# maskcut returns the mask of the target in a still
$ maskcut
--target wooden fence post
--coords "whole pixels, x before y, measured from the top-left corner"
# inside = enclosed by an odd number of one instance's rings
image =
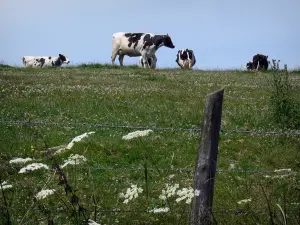
[[[211,224],[212,220],[212,207],[214,187],[214,180],[216,171],[218,148],[219,134],[221,122],[222,108],[224,89],[218,91],[207,96],[204,112],[203,122],[202,126],[200,142],[198,148],[198,154],[195,171],[194,180],[194,187],[195,193],[200,193],[195,195],[192,205],[191,220],[191,225],[207,225]]]

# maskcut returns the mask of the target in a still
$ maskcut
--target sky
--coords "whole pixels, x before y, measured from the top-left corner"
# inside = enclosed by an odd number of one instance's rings
[[[35,0],[0,0],[0,62],[15,66],[22,66],[22,56],[26,55],[37,56],[56,56],[60,53],[65,53],[73,65],[84,63],[110,63],[112,47],[112,35],[117,32],[148,32],[156,34],[169,34],[175,46],[174,50],[163,46],[156,52],[158,68],[177,67],[176,56],[178,50],[188,48],[193,50],[197,61],[195,67],[201,69],[232,69],[244,67],[253,56],[258,53],[268,55],[269,59],[281,60],[280,65],[287,64],[289,69],[300,67],[300,31],[299,27],[300,15],[300,0],[212,0],[208,1],[200,0],[191,0],[187,1],[177,0],[112,0],[108,1],[100,0],[51,0],[47,1]],[[125,56],[124,65],[137,64],[139,58]],[[117,58],[115,64],[119,64]]]

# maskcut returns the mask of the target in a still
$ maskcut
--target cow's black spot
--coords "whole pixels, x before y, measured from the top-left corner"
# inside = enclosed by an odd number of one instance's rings
[[[59,57],[63,63],[64,62],[67,61],[66,57],[64,55],[60,54],[59,53]]]
[[[49,61],[52,57],[50,56],[48,57]]]
[[[268,69],[268,65],[269,63],[267,59],[269,57],[261,54],[257,54],[253,56],[253,66],[252,64],[253,69],[256,69],[258,66],[259,71],[261,69]],[[258,65],[259,63],[259,67]]]
[[[141,38],[141,36],[145,33],[125,33],[125,37],[129,38],[128,39],[128,47],[131,47],[133,45],[134,50],[138,44],[138,43]]]
[[[56,66],[55,65],[54,61],[51,62],[52,66]]]
[[[172,42],[170,37],[166,35],[155,35],[149,39],[148,40],[144,42],[143,49],[147,48],[146,47],[154,45],[157,50],[160,46],[162,46],[163,45],[167,47],[173,48],[175,47]]]
[[[180,59],[183,60],[187,60],[188,58],[188,52],[185,50],[181,52],[180,55]]]
[[[40,67],[44,67],[43,66],[45,63],[45,58],[41,58],[40,61]]]

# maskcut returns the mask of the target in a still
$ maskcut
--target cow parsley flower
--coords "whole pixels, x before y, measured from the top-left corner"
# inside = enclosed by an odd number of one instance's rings
[[[54,154],[58,154],[64,152],[65,150],[69,150],[75,145],[73,144],[82,140],[82,139],[87,137],[91,134],[96,133],[93,131],[89,132],[87,132],[75,137],[76,138],[71,139],[73,140],[67,144],[66,147],[63,147],[57,150]]]
[[[148,211],[150,212],[157,213],[168,212],[171,210],[167,207],[165,208],[155,208],[151,210]]]
[[[194,189],[190,187],[188,188],[183,188],[180,190],[178,190],[176,194],[180,197],[176,199],[176,202],[179,202],[185,199],[186,200],[186,204],[190,204],[194,196],[199,196],[200,192],[200,190],[195,190],[194,192]]]
[[[135,138],[149,135],[149,133],[153,132],[152,130],[148,129],[149,130],[137,131],[129,133],[121,138],[124,140],[129,140]]]
[[[120,196],[121,198],[125,198],[126,199],[122,202],[126,204],[133,199],[137,198],[139,193],[142,193],[143,191],[143,189],[142,188],[138,188],[137,185],[131,185],[131,188],[127,188],[126,193],[121,193]]]
[[[162,193],[159,197],[159,199],[164,200],[165,200],[170,197],[174,196],[176,194],[176,190],[179,188],[179,184],[176,184],[172,186],[173,185],[166,184],[166,189],[164,189],[163,188]]]
[[[14,158],[8,162],[11,164],[23,164],[33,160],[34,159],[27,157],[29,158]]]
[[[88,221],[88,225],[100,225],[100,224],[90,219]]]
[[[54,194],[55,190],[53,189],[45,189],[47,190],[43,190],[37,193],[35,197],[36,197],[37,200],[40,200],[45,198],[50,195]]]
[[[243,199],[245,200],[241,200],[236,203],[240,204],[244,204],[252,201],[252,199]]]
[[[28,171],[32,171],[36,170],[41,169],[43,168],[48,170],[50,168],[46,165],[41,163],[34,163],[30,164],[25,167],[21,168],[19,172],[17,173],[26,173]]]
[[[14,187],[11,185],[7,184],[7,181],[5,181],[1,183],[3,184],[0,185],[0,191],[2,188],[2,190]]]
[[[77,164],[81,164],[87,161],[87,159],[82,155],[74,154],[76,155],[71,154],[66,161],[65,159],[64,161],[65,163],[59,167],[63,168],[68,165],[70,164],[73,165]]]

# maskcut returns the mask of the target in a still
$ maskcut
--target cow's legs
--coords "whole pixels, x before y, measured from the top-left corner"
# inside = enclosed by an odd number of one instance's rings
[[[113,50],[112,53],[111,60],[113,66],[115,61],[117,54],[118,56],[118,51],[120,50],[117,49],[115,50]]]
[[[147,56],[146,52],[142,52],[141,54],[143,63],[145,65],[142,67],[147,68],[151,67],[150,66],[148,62],[148,54]]]
[[[123,60],[125,55],[119,55],[119,60],[120,66],[123,66]]]

